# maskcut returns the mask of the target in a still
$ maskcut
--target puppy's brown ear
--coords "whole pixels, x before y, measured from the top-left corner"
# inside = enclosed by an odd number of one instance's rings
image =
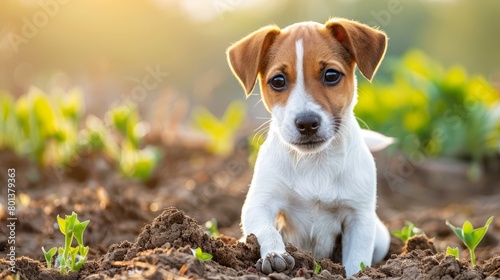
[[[342,44],[347,51],[352,55],[360,71],[364,77],[371,81],[386,52],[387,42],[387,36],[383,32],[360,23],[344,19],[335,18],[328,21],[325,25],[330,31],[333,37]]]
[[[244,89],[247,97],[249,96],[253,89],[260,69],[263,65],[265,56],[275,37],[280,33],[280,29],[275,26],[266,26],[254,32],[232,45],[227,51],[228,61],[232,71]]]

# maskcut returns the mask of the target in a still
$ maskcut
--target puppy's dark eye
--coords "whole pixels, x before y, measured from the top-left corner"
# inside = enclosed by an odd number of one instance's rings
[[[285,89],[287,85],[287,83],[285,77],[281,74],[279,74],[271,78],[269,82],[272,88],[277,91],[281,91]]]
[[[327,69],[324,74],[323,80],[326,85],[335,85],[339,83],[342,77],[342,73],[334,69]]]

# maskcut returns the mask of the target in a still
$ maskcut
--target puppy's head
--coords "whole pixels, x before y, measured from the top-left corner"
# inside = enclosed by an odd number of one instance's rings
[[[228,49],[228,60],[233,72],[240,82],[248,96],[252,92],[256,79],[260,81],[261,93],[266,108],[271,112],[273,120],[270,128],[276,131],[284,143],[301,153],[312,153],[320,151],[330,144],[332,140],[340,136],[344,118],[351,116],[356,100],[356,81],[354,72],[356,64],[361,72],[369,81],[373,77],[385,53],[387,38],[383,32],[353,21],[334,18],[323,24],[309,22],[295,24],[283,29],[273,26],[264,27],[247,36]]]

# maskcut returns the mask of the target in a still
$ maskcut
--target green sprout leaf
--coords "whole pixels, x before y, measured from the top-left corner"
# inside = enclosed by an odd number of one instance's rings
[[[89,220],[88,220],[81,222],[79,222],[78,219],[75,223],[74,230],[74,235],[79,245],[83,246],[83,235],[86,228],[89,222]]]
[[[196,248],[198,249],[191,249],[192,252],[194,256],[198,259],[202,261],[208,261],[212,259],[214,257],[210,254],[202,251],[203,250],[199,247]]]
[[[58,214],[57,218],[58,226],[60,230],[63,235],[66,235],[66,220],[61,218]]]
[[[58,216],[57,217],[60,228],[62,226],[64,226],[64,232],[61,228],[61,232],[66,235],[71,234],[73,234],[73,230],[75,225],[76,219],[77,221],[77,216],[75,212],[72,212],[72,215],[66,215],[64,220]]]
[[[321,272],[321,268],[322,269],[320,264],[316,262],[315,265],[314,272],[315,274],[319,274]]]
[[[365,266],[364,262],[361,262],[360,264],[360,268],[361,270],[365,270],[366,268],[366,264]]]
[[[481,241],[485,235],[487,231],[489,226],[492,222],[494,217],[492,216],[486,222],[485,226],[475,229],[473,227],[471,223],[467,220],[463,224],[462,228],[454,227],[447,219],[446,223],[465,245],[468,249],[470,253],[471,259],[471,263],[474,267],[476,265],[475,250],[477,246]]]
[[[459,249],[458,247],[454,247],[454,248],[448,246],[446,250],[446,256],[452,256],[456,258],[457,259],[459,259]]]
[[[47,268],[50,269],[52,265],[52,261],[53,257],[57,252],[57,248],[55,247],[51,248],[49,251],[45,251],[44,247],[42,247],[42,250],[47,264]]]
[[[395,230],[391,232],[393,235],[401,240],[406,243],[408,239],[418,234],[422,234],[424,232],[420,229],[415,227],[414,224],[409,221],[406,221],[404,227],[400,230]]]

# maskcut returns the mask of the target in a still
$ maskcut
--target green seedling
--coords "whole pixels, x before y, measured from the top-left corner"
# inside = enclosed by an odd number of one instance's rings
[[[360,268],[361,270],[365,270],[366,268],[366,264],[365,266],[364,262],[361,262],[360,264]]]
[[[77,215],[74,211],[71,216],[66,215],[64,220],[57,215],[57,221],[60,231],[65,237],[64,247],[54,247],[47,251],[42,247],[43,254],[47,262],[47,268],[52,268],[52,260],[57,251],[57,256],[54,267],[59,270],[61,274],[65,275],[72,271],[78,272],[85,262],[89,250],[89,246],[84,246],[83,237],[84,232],[90,220],[88,220],[81,222],[77,220]],[[72,247],[73,238],[77,240],[78,247]]]
[[[401,240],[406,243],[408,239],[418,234],[422,234],[424,232],[420,229],[415,227],[414,224],[409,221],[406,221],[404,227],[400,230],[396,230],[392,231],[393,235]]]
[[[465,245],[468,249],[470,253],[472,267],[476,265],[475,250],[477,246],[481,241],[485,235],[487,231],[489,226],[492,222],[494,217],[492,216],[486,222],[485,226],[475,229],[473,227],[470,221],[466,220],[461,228],[455,227],[447,220],[446,223]]]
[[[453,248],[448,246],[446,250],[446,256],[452,256],[456,258],[457,259],[459,259],[459,248],[457,247],[453,247]]]
[[[195,108],[193,113],[192,120],[194,127],[205,134],[209,141],[206,148],[212,153],[225,156],[229,155],[234,149],[234,140],[237,131],[243,122],[246,112],[245,104],[240,101],[234,101],[230,103],[221,119],[218,118],[206,109],[202,107]]]
[[[206,222],[204,225],[205,233],[210,236],[215,238],[219,236],[217,221],[215,218],[210,219],[212,220]]]
[[[119,167],[121,172],[125,177],[137,179],[143,182],[148,180],[156,169],[158,165],[161,158],[161,153],[159,149],[151,146],[148,146],[143,149],[138,149],[134,148],[133,144],[129,144],[128,142],[124,142],[121,148],[121,152],[119,160]]]
[[[210,254],[202,251],[203,250],[199,247],[196,249],[191,249],[193,256],[194,256],[198,259],[202,261],[208,261],[212,259],[214,257]]]
[[[77,122],[83,114],[84,110],[83,92],[79,88],[74,88],[66,92],[61,94],[61,96],[58,101],[58,106],[62,116],[74,122]]]
[[[321,272],[321,268],[322,269],[320,264],[316,262],[315,265],[314,272],[315,274],[319,274]]]
[[[57,248],[55,247],[51,248],[49,251],[45,251],[44,247],[42,247],[42,250],[47,264],[47,268],[50,269],[52,268],[52,260],[55,255],[57,252]]]
[[[139,145],[140,136],[135,128],[139,123],[139,114],[135,105],[131,104],[125,104],[116,107],[112,109],[108,112],[108,119],[118,132],[137,148]]]

